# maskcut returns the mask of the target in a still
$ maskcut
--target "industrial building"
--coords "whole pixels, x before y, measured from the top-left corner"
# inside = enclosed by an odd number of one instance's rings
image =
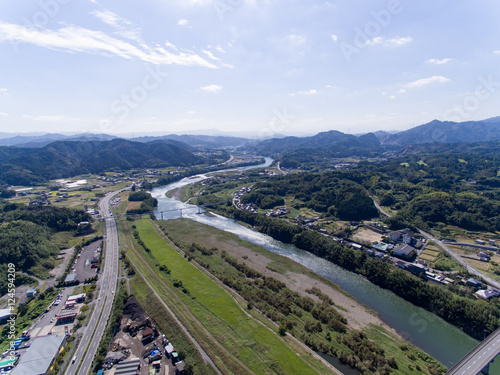
[[[12,370],[11,375],[43,375],[47,373],[65,341],[65,337],[51,334],[43,337],[38,337],[34,340],[29,349],[22,355],[20,360],[16,367]]]

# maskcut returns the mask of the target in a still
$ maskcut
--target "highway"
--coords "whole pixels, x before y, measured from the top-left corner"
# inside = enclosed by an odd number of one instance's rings
[[[75,353],[76,359],[74,363],[71,361],[65,373],[66,375],[87,374],[90,372],[92,363],[97,351],[98,346],[104,333],[108,320],[110,316],[113,303],[114,295],[117,286],[119,267],[118,263],[119,257],[119,241],[115,218],[112,215],[109,208],[109,201],[122,190],[107,194],[100,202],[100,211],[105,220],[106,228],[105,243],[103,247],[105,254],[104,268],[101,270],[97,284],[97,291],[93,305],[94,307],[91,317],[87,324],[83,329],[84,331]]]
[[[497,356],[500,351],[500,328],[499,328],[489,336],[468,354],[460,361],[447,371],[447,375],[476,375]]]

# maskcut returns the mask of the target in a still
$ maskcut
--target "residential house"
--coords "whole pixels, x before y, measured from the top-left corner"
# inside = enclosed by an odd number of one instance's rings
[[[389,237],[392,241],[397,242],[402,242],[407,244],[411,244],[414,234],[409,228],[406,228],[406,229],[390,232],[388,234]]]
[[[415,248],[407,244],[401,244],[394,248],[394,255],[397,257],[407,260],[414,258],[417,253]]]
[[[478,280],[471,278],[470,278],[466,281],[466,285],[478,288],[482,287],[481,286],[481,282]]]

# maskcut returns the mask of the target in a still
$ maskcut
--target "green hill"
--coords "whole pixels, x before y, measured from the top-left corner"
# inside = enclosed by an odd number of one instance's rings
[[[6,147],[0,147],[0,179],[8,184],[17,185],[27,185],[51,179],[68,177],[86,173],[100,173],[106,171],[118,171],[136,168],[158,168],[172,166],[189,166],[203,163],[205,159],[192,153],[189,146],[182,147],[180,142],[159,142],[147,143],[133,142],[121,139],[114,139],[110,141],[58,141],[41,148],[25,149]]]

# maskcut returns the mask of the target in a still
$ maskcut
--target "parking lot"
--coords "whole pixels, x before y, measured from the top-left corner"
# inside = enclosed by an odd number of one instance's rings
[[[31,337],[28,341],[24,342],[18,350],[17,350],[21,356],[37,336],[43,336],[49,334],[53,334],[64,335],[64,326],[60,327],[56,326],[57,321],[55,317],[64,307],[64,303],[68,296],[72,295],[76,287],[69,287],[61,290],[60,304],[54,304],[37,318],[33,323],[28,330]],[[67,328],[71,331],[72,326]]]
[[[97,267],[96,269],[97,264],[93,265],[92,262],[98,260],[101,247],[102,241],[96,241],[85,247],[82,250],[79,257],[75,261],[71,273],[76,273],[76,280],[83,282],[87,279],[93,278],[96,274]]]

